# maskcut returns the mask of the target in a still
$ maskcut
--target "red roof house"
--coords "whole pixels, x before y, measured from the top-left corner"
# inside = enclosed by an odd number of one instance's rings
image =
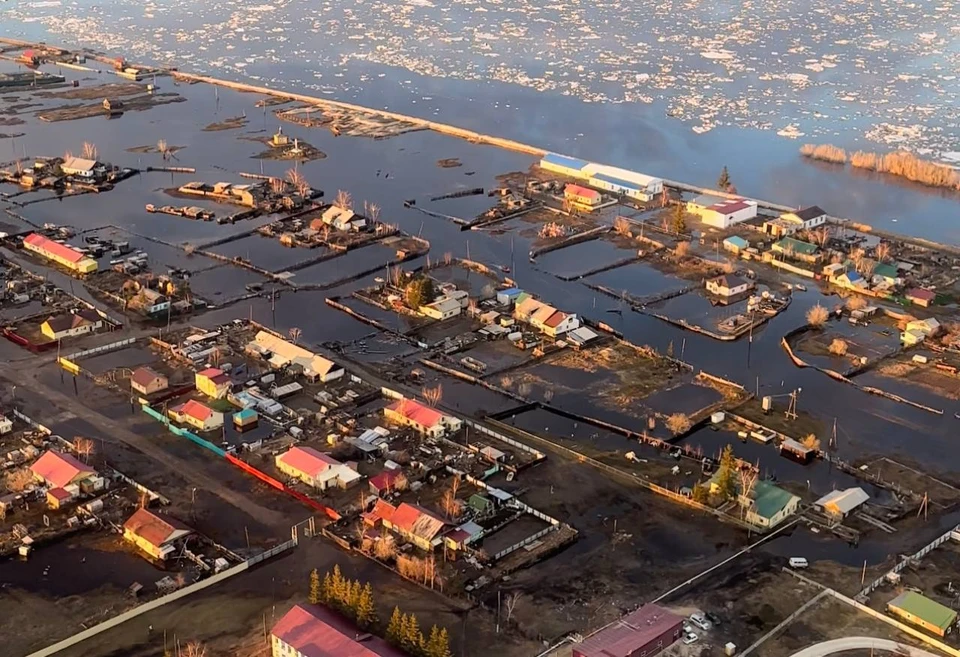
[[[292,448],[275,458],[275,464],[281,472],[319,489],[326,489],[335,485],[346,487],[362,478],[356,471],[326,454],[309,447],[297,447]]]
[[[379,637],[361,633],[353,624],[333,612],[321,607],[309,605],[296,605],[280,619],[273,629],[271,635],[274,655],[287,654],[309,657],[407,657],[405,654],[392,647]]]
[[[933,303],[936,297],[936,293],[934,291],[921,288],[912,288],[906,292],[907,299],[913,303],[920,306],[927,307]]]
[[[51,449],[44,453],[30,468],[36,478],[43,480],[45,484],[52,488],[63,488],[71,484],[97,476],[96,471],[91,467],[83,463],[71,455],[59,452]]]
[[[171,408],[169,412],[172,417],[178,421],[184,422],[194,427],[205,431],[219,428],[223,423],[223,414],[212,409],[208,406],[196,400],[192,399],[181,405]]]
[[[570,183],[565,186],[564,194],[568,197],[574,197],[594,201],[599,201],[601,197],[600,192],[583,186]]]
[[[85,254],[77,250],[43,236],[35,233],[32,233],[23,240],[25,245],[29,245],[35,249],[44,251],[68,262],[76,263],[85,258]]]
[[[398,423],[411,426],[420,432],[432,437],[441,436],[449,430],[454,431],[460,429],[461,421],[453,416],[447,416],[435,409],[420,403],[412,399],[400,399],[384,409],[385,416]]]
[[[369,486],[372,493],[378,495],[395,489],[397,481],[404,476],[402,470],[398,468],[388,468],[373,477],[369,480]]]
[[[585,639],[582,643],[573,648],[573,657],[649,657],[658,653],[676,641],[681,635],[684,618],[653,604],[648,604],[633,612]]]
[[[434,549],[439,542],[439,535],[448,524],[436,515],[422,507],[404,502],[396,507],[379,498],[371,510],[363,515],[364,520],[372,526],[380,524],[394,531],[423,549],[428,551]]]
[[[124,523],[123,530],[124,538],[132,542],[149,554],[157,558],[164,558],[174,551],[173,543],[190,535],[193,531],[184,524],[169,516],[161,516],[145,508],[140,508]]]

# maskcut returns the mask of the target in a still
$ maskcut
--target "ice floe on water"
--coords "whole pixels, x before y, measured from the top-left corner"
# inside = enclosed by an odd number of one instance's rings
[[[960,0],[884,0],[838,3],[834,0],[746,0],[718,3],[714,0],[462,0],[453,3],[428,0],[209,0],[199,3],[182,0],[112,0],[94,5],[71,0],[37,0],[25,3],[0,3],[0,21],[7,35],[22,34],[121,52],[132,58],[184,65],[225,76],[247,77],[245,69],[255,61],[262,81],[354,98],[388,71],[388,80],[396,80],[407,71],[431,78],[508,83],[593,103],[650,105],[699,134],[726,125],[772,130],[785,137],[834,142],[839,133],[851,142],[875,141],[936,154],[959,151],[960,89],[956,74],[960,67]],[[413,85],[402,85],[416,98],[423,93]]]

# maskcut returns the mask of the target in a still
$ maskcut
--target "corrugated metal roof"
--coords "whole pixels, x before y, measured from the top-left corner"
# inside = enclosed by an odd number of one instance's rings
[[[541,161],[550,163],[558,166],[562,166],[574,169],[580,170],[587,166],[589,162],[585,160],[553,153],[548,153],[542,157]]]
[[[638,184],[631,182],[602,173],[596,173],[591,178],[616,185],[621,187],[638,191],[642,191],[642,188]]]
[[[648,604],[629,614],[584,640],[576,649],[580,653],[586,657],[628,657],[637,653],[643,648],[667,632],[682,625],[684,618],[653,604]]]
[[[957,620],[957,612],[939,603],[913,591],[905,591],[888,603],[888,607],[894,607],[941,629],[945,630]]]
[[[319,607],[303,605],[296,605],[273,627],[272,635],[292,647],[304,657],[404,657],[404,653],[392,647],[377,636],[367,636],[362,643],[353,638],[359,636],[358,630],[345,619]]]

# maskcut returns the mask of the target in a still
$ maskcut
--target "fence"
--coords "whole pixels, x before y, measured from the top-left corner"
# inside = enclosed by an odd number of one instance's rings
[[[138,342],[136,338],[129,338],[123,340],[77,352],[65,356],[66,360],[74,361],[100,354],[121,349]]]
[[[906,557],[898,563],[889,571],[879,578],[873,581],[859,593],[858,598],[865,598],[877,588],[884,583],[891,574],[896,574],[902,571],[911,561],[915,561],[920,559],[931,551],[952,538],[954,532],[960,531],[960,524],[937,538],[914,554]]]
[[[497,561],[506,556],[538,540],[549,533],[556,530],[559,527],[551,525],[551,526],[525,538],[519,542],[500,551],[492,557],[492,561]]]
[[[31,418],[22,413],[16,409],[12,409],[12,414],[19,419],[23,421],[33,428],[38,430],[47,435],[52,434],[52,431],[47,427],[35,421]]]
[[[268,559],[297,545],[297,540],[290,540],[231,568],[169,594],[138,606],[126,612],[76,634],[48,647],[32,653],[26,657],[48,657],[139,616],[153,610],[216,584],[247,570],[253,565]]]
[[[531,454],[535,456],[538,460],[546,458],[545,454],[536,449],[512,439],[485,426],[468,419],[464,419],[464,423],[468,426],[481,433],[494,438],[511,446],[518,449]]]
[[[738,657],[745,657],[753,652],[760,646],[805,612],[812,606],[818,603],[821,599],[829,594],[829,590],[821,590],[820,592],[797,609],[781,622],[755,642],[738,654]]]

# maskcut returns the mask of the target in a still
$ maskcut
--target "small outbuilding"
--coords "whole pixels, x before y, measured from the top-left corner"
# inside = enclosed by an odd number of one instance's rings
[[[923,307],[928,307],[934,303],[937,294],[931,290],[920,288],[912,288],[906,292],[906,298],[915,305]]]
[[[148,367],[141,367],[134,371],[130,379],[131,389],[145,396],[157,393],[167,389],[169,384],[167,377]]]
[[[856,487],[843,490],[835,490],[819,499],[814,503],[816,507],[826,514],[840,519],[844,518],[862,505],[869,499],[869,495],[862,488]]]
[[[957,612],[916,592],[907,590],[903,592],[887,604],[887,610],[892,614],[937,636],[943,637],[952,631],[957,621]]]

